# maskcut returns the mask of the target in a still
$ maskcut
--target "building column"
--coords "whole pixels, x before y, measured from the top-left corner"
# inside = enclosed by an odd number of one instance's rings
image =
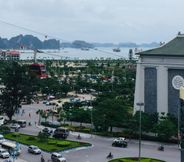
[[[163,66],[164,65],[161,65],[157,67],[157,111],[159,114],[159,115],[163,112],[165,112],[165,116],[168,112],[168,68]]]
[[[137,63],[136,74],[136,80],[135,87],[134,102],[134,114],[137,110],[138,112],[140,107],[136,105],[138,104],[135,103],[141,103],[139,102],[143,103],[142,102],[144,103],[144,66],[139,62]],[[142,111],[144,111],[144,106],[141,108],[143,108]]]

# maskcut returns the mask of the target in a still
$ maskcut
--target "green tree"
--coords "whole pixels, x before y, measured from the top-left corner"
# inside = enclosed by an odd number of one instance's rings
[[[155,130],[157,134],[157,135],[159,138],[160,139],[166,141],[164,140],[169,140],[172,136],[176,135],[177,129],[177,128],[174,124],[170,119],[166,118],[167,119],[160,120],[156,126],[155,125]]]
[[[110,131],[112,131],[112,127],[116,127],[121,126],[126,122],[130,115],[129,111],[129,107],[124,103],[122,99],[113,98],[111,99],[105,99],[99,102],[94,108],[93,112],[94,122],[93,120],[96,129],[99,129],[103,131],[107,131],[110,127]]]
[[[5,87],[2,91],[2,95],[0,97],[1,106],[1,110],[8,116],[11,121],[12,119],[12,117],[17,110],[21,107],[21,103],[23,99],[30,100],[31,100],[33,93],[33,85],[35,82],[35,78],[29,74],[29,70],[28,72],[26,68],[27,67],[21,66],[16,62],[11,62],[3,70],[2,83],[3,83]]]
[[[86,109],[88,110],[84,110],[83,108],[78,108],[77,107],[73,108],[70,112],[71,113],[70,120],[73,121],[80,122],[81,126],[82,124],[83,123],[90,123],[90,113],[91,115],[90,110]]]

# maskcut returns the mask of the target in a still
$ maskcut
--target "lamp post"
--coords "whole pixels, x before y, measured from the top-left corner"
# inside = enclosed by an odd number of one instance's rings
[[[93,128],[93,112],[92,99],[92,95],[91,97],[90,103],[91,109],[91,114],[90,112],[91,120],[91,136],[92,138]]]
[[[141,129],[142,125],[141,120],[141,113],[142,115],[141,111],[141,107],[145,105],[144,104],[143,102],[139,102],[135,104],[138,106],[139,106],[139,114],[140,112],[139,117],[139,157],[138,162],[141,162],[141,133],[142,135]]]

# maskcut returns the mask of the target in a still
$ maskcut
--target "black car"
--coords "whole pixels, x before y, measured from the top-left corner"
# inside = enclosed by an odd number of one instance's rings
[[[42,131],[44,133],[50,136],[53,132],[54,131],[50,129],[45,127]]]

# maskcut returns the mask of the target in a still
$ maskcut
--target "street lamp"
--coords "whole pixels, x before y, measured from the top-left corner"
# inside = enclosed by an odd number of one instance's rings
[[[139,114],[140,112],[139,117],[139,157],[138,162],[141,162],[141,133],[142,135],[141,128],[141,107],[145,105],[144,104],[143,102],[139,102],[135,104],[138,106],[139,106]]]
[[[91,136],[92,138],[93,128],[93,112],[92,99],[92,95],[91,97],[90,103],[91,109],[91,115],[90,113],[91,119]]]

